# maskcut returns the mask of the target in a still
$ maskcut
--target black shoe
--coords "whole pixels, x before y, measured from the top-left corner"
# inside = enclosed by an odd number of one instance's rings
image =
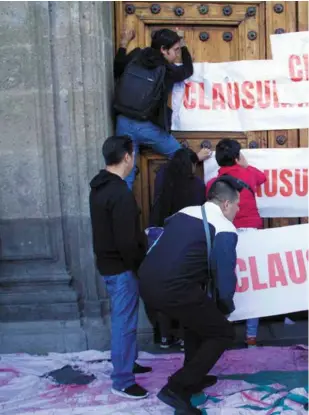
[[[195,415],[202,414],[202,413],[199,409],[195,408],[191,405],[189,396],[184,397],[177,393],[173,391],[167,385],[161,389],[157,396],[161,401],[170,406],[174,408],[177,414]]]
[[[216,376],[212,375],[205,375],[201,382],[200,382],[196,385],[193,387],[189,389],[190,393],[195,394],[197,394],[204,390],[204,389],[212,386],[216,384],[218,379],[217,378]]]
[[[147,398],[149,394],[147,390],[144,389],[144,388],[137,384],[134,384],[123,390],[117,390],[113,388],[112,387],[111,392],[115,395],[126,398],[131,399],[137,400],[139,399],[143,399]]]
[[[137,363],[134,364],[133,373],[136,374],[144,374],[152,371],[152,367],[149,367],[145,366],[147,367],[142,366]]]
[[[174,340],[170,338],[163,337],[161,338],[160,347],[162,349],[168,349],[174,345],[175,344]]]

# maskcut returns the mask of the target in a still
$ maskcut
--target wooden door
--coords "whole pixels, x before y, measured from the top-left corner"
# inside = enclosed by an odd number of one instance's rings
[[[186,43],[195,62],[221,62],[241,60],[251,60],[271,58],[269,38],[270,34],[301,30],[307,30],[308,2],[233,2],[229,3],[215,2],[210,3],[188,2],[132,2],[115,2],[116,12],[116,48],[120,42],[120,32],[124,23],[129,27],[135,29],[136,36],[129,46],[129,50],[150,45],[152,31],[162,28],[179,29],[184,31]],[[217,142],[222,138],[227,137],[237,139],[241,144],[243,148],[272,147],[290,147],[307,146],[307,131],[291,130],[287,131],[266,131],[239,133],[235,132],[173,132],[177,138],[192,149],[198,151],[203,145],[214,149]],[[135,193],[142,210],[143,225],[147,227],[150,208],[152,201],[155,173],[159,165],[164,162],[164,158],[146,149],[142,149],[139,164],[139,172],[135,185]],[[271,226],[280,226],[297,221],[293,219],[288,220],[278,219],[272,221]]]

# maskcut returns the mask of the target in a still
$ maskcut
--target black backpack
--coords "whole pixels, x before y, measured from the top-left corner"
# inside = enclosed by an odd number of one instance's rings
[[[139,120],[149,120],[150,118],[158,107],[164,91],[164,81],[166,70],[165,64],[150,69],[142,65],[137,58],[129,63],[126,67],[116,86],[115,91],[114,108],[117,112],[130,118],[133,118]]]

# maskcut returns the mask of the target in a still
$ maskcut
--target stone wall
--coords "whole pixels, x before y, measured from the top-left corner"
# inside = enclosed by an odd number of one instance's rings
[[[113,2],[0,2],[0,115],[1,123],[0,146],[0,235],[2,242],[0,269],[0,352],[27,352],[70,351],[90,348],[103,349],[109,344],[109,307],[104,290],[100,286],[93,260],[88,200],[90,180],[102,166],[101,147],[104,139],[112,132],[111,99],[113,87],[112,62],[114,53],[113,34]]]

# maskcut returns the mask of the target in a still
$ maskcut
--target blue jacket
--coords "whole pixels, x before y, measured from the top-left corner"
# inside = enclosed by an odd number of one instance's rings
[[[163,234],[141,264],[138,273],[140,280],[141,295],[148,304],[154,307],[186,305],[203,301],[206,294],[201,287],[206,282],[208,275],[208,265],[206,239],[200,206],[191,206],[184,209],[167,219]],[[237,235],[235,227],[223,214],[220,207],[208,201],[205,205],[212,240],[211,261],[211,269],[216,278],[218,307],[224,314],[228,314],[235,310],[233,299],[236,286],[236,273],[235,275]]]

